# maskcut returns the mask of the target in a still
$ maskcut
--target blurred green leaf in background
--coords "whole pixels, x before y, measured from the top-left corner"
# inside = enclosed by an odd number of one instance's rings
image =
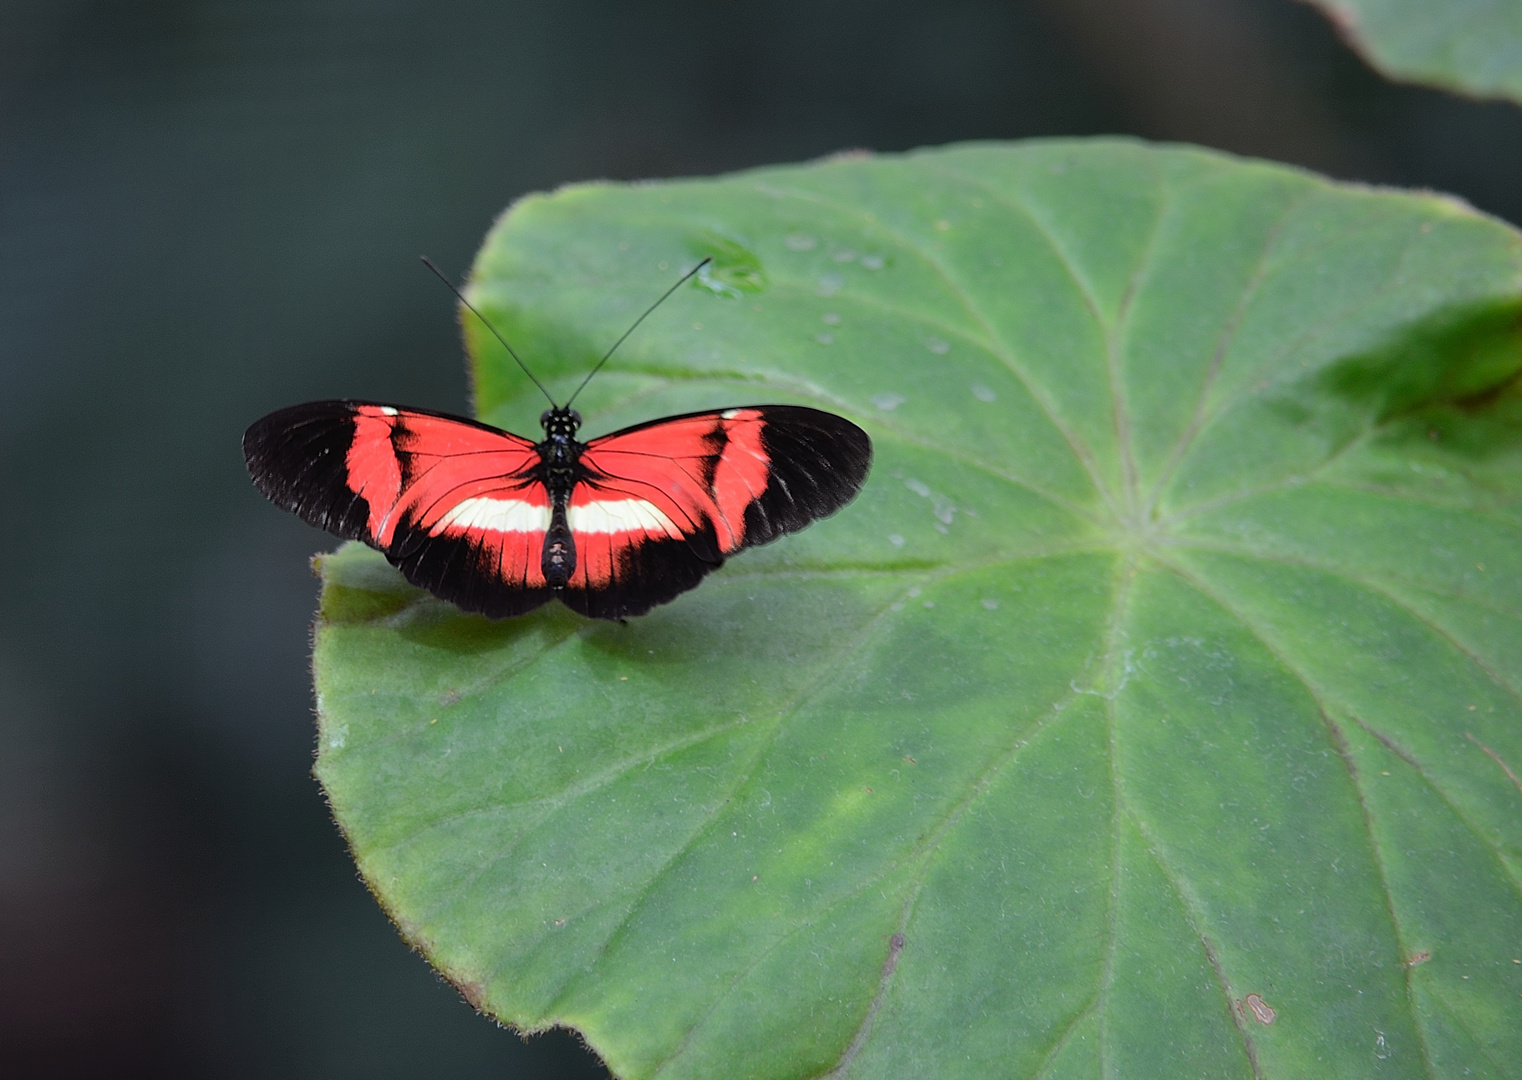
[[[1308,0],[1325,11],[1347,39],[1377,69],[1392,78],[1477,96],[1522,102],[1522,0]]]
[[[1451,198],[1337,185],[1285,167],[1122,140],[987,144],[648,185],[590,184],[520,201],[490,235],[474,267],[473,298],[562,397],[663,284],[707,254],[716,264],[648,321],[581,399],[589,436],[672,411],[763,402],[813,403],[859,420],[876,440],[877,465],[858,502],[800,535],[736,558],[698,590],[626,626],[584,621],[559,608],[493,624],[421,595],[364,547],[327,555],[315,661],[320,717],[319,774],[364,875],[403,933],[481,1009],[519,1028],[576,1027],[619,1077],[1522,1077],[1522,402],[1512,388],[1522,365],[1522,237]],[[468,321],[481,417],[529,433],[542,403],[493,339]]]

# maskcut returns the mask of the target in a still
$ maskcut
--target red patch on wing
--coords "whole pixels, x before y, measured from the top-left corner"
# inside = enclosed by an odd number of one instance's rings
[[[713,486],[720,521],[725,522],[728,532],[720,534],[721,547],[727,555],[745,544],[745,510],[765,492],[771,478],[770,458],[762,443],[763,416],[758,409],[733,409],[720,415],[726,442],[715,471]]]
[[[370,509],[368,526],[372,537],[380,534],[386,515],[395,504],[401,488],[401,468],[391,441],[392,432],[396,416],[387,414],[380,406],[364,405],[354,411],[354,436],[346,454],[347,482],[350,489],[368,502]]]
[[[576,568],[568,582],[569,587],[585,590],[593,590],[606,587],[615,580],[617,572],[632,554],[632,550],[639,541],[626,537],[615,538],[608,535],[580,534],[575,536],[576,556]]]
[[[546,585],[542,570],[543,532],[533,533],[516,532],[512,533],[498,533],[481,539],[480,543],[486,553],[486,572],[505,584],[541,589]]]
[[[635,499],[649,501],[688,538],[711,529],[720,555],[731,554],[745,545],[745,511],[766,489],[770,475],[769,461],[760,436],[765,423],[760,409],[729,410],[657,422],[591,441],[581,460],[589,475],[578,488],[577,497],[604,499]]]
[[[401,523],[436,534],[444,531],[440,524],[461,501],[476,498],[518,499],[548,505],[544,486],[530,473],[539,460],[534,444],[517,436],[429,414],[405,411],[390,419],[395,429],[388,442],[395,447],[402,485],[388,506],[371,505],[372,530],[378,547],[390,545]]]

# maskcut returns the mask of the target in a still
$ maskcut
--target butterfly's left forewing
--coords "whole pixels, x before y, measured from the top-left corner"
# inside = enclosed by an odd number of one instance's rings
[[[553,596],[541,573],[540,553],[550,514],[546,491],[537,474],[540,459],[532,441],[475,422],[421,410],[365,402],[326,401],[281,410],[256,422],[244,437],[245,458],[256,485],[278,505],[341,537],[361,540],[382,551],[411,582],[463,608],[496,617],[520,614],[542,605]]]

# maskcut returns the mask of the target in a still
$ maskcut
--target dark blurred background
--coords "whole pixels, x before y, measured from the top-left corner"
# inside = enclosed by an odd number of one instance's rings
[[[464,411],[468,393],[450,298],[416,261],[423,251],[462,274],[489,223],[518,194],[581,179],[705,174],[862,148],[889,151],[962,139],[1118,132],[1187,141],[1303,164],[1343,178],[1445,189],[1512,221],[1522,220],[1522,110],[1389,85],[1364,67],[1313,10],[1288,0],[771,0],[767,2],[479,0],[0,0],[0,675],[0,1074],[19,1077],[595,1077],[602,1068],[565,1032],[525,1041],[479,1017],[403,945],[358,881],[309,771],[313,739],[306,647],[316,588],[305,559],[330,542],[259,498],[244,475],[238,441],[248,422],[277,406],[325,396],[367,396]]]

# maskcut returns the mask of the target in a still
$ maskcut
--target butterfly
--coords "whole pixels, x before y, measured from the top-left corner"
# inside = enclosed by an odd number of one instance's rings
[[[556,598],[587,617],[615,620],[642,614],[694,587],[730,555],[793,532],[840,509],[857,495],[871,467],[872,441],[856,424],[829,412],[793,405],[742,406],[661,418],[582,442],[578,437],[582,416],[570,406],[580,388],[563,407],[554,403],[539,418],[545,436],[538,442],[474,420],[418,408],[353,400],[318,401],[278,410],[253,423],[243,438],[244,457],[254,483],[273,503],[342,538],[359,540],[379,550],[412,583],[468,611],[499,617],[522,615]],[[581,387],[612,354],[611,348]]]

